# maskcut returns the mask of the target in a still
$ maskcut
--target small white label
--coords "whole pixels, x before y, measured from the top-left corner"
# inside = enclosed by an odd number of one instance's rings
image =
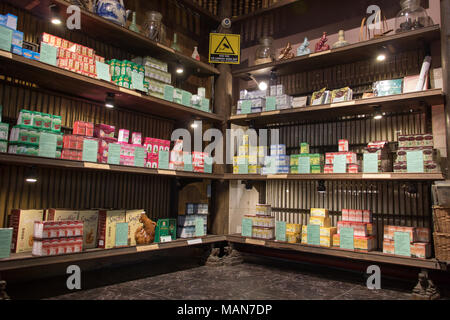
[[[242,232],[242,226],[240,225],[236,227],[236,230],[238,234],[241,234]]]
[[[188,245],[202,244],[200,243],[202,243],[202,239],[192,239],[194,240],[189,240],[187,241]]]
[[[161,243],[170,242],[172,241],[172,237],[170,236],[162,236],[161,238],[160,236]]]

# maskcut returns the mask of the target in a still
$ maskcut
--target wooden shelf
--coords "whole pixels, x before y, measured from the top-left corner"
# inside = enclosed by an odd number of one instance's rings
[[[221,21],[220,17],[213,14],[208,10],[200,6],[196,3],[195,3],[191,0],[181,0],[180,2],[185,6],[204,17],[206,19],[213,24],[218,24],[213,26],[217,28],[217,25],[221,23]]]
[[[433,41],[440,39],[440,26],[433,26],[413,31],[392,35],[377,39],[360,42],[343,47],[324,52],[315,53],[283,61],[279,61],[243,68],[235,68],[232,73],[234,77],[238,77],[249,80],[249,74],[257,77],[269,77],[271,71],[275,71],[278,76],[291,74],[338,65],[360,61],[368,59],[375,59],[378,50],[386,47],[388,51],[392,53],[422,48]]]
[[[61,159],[55,159],[31,156],[0,153],[0,163],[4,164],[19,165],[24,165],[51,168],[57,168],[81,170],[88,170],[103,171],[127,173],[135,174],[154,175],[164,176],[176,178],[211,179],[223,179],[223,175],[177,171],[127,166],[84,162]]]
[[[209,76],[221,74],[218,70],[209,64],[201,62],[177,52],[170,48],[151,40],[147,37],[115,24],[86,10],[81,10],[81,31],[87,30],[90,36],[96,39],[120,48],[129,48],[130,52],[135,54],[144,56],[149,55],[155,58],[160,59],[170,64],[173,68],[179,63],[183,64],[187,70],[202,76]],[[49,19],[49,7],[50,3],[58,5],[61,13],[65,13],[67,8],[71,4],[63,0],[42,0],[33,2],[29,0],[6,0],[12,5],[29,11],[37,16],[45,19]],[[183,0],[185,3],[190,1]]]
[[[32,82],[44,88],[70,95],[85,98],[103,104],[107,93],[114,93],[117,107],[141,112],[168,119],[183,121],[189,121],[194,117],[214,122],[224,122],[223,118],[213,113],[204,112],[199,110],[140,93],[136,91],[123,88],[118,86],[113,83],[100,80],[85,76],[37,61],[28,59],[24,57],[0,50],[0,72],[1,74]]]
[[[226,241],[226,236],[221,236],[209,235],[201,238],[185,239],[179,239],[169,242],[131,247],[108,249],[92,249],[79,253],[64,255],[37,257],[31,255],[31,253],[26,253],[12,254],[10,258],[0,259],[0,271],[6,271],[29,268],[36,267],[40,267],[65,263],[72,263],[76,262],[121,256],[134,255],[142,254],[169,249],[216,243]],[[196,243],[190,244],[191,240],[197,240]]]
[[[242,15],[235,17],[232,19],[233,23],[236,23],[264,14],[274,10],[289,6],[300,2],[297,0],[279,0],[279,1],[275,3],[267,8],[263,8],[256,10],[253,12],[248,14]]]
[[[266,112],[230,116],[229,122],[239,125],[247,125],[251,123],[258,125],[291,122],[307,120],[320,120],[340,117],[345,116],[369,114],[374,113],[374,106],[380,106],[380,112],[394,112],[416,110],[422,110],[425,106],[439,105],[444,103],[445,99],[444,92],[440,89],[433,89],[429,90],[383,97],[377,97],[333,104],[315,106],[311,106]]]
[[[243,237],[240,235],[236,234],[234,235],[228,235],[227,240],[232,243],[261,246],[263,247],[277,249],[295,251],[303,253],[317,254],[362,261],[366,261],[420,268],[435,270],[447,270],[447,263],[439,261],[435,259],[421,259],[404,257],[385,254],[381,252],[362,252],[350,251],[337,248],[330,248],[313,246],[301,244],[294,244],[272,240],[263,240]]]
[[[249,180],[256,181],[279,180],[353,180],[369,180],[392,181],[431,181],[444,180],[444,177],[442,173],[375,173],[371,174],[365,173],[358,173],[352,174],[348,173],[342,174],[326,174],[323,173],[319,174],[284,174],[268,175],[246,174],[225,174],[225,180]]]

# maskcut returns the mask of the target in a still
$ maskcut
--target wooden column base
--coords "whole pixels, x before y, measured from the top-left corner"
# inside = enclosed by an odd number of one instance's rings
[[[423,269],[422,270],[418,276],[418,283],[414,289],[413,290],[412,295],[413,299],[418,300],[437,300],[441,297],[438,289],[434,284],[432,280],[428,279],[428,271]]]

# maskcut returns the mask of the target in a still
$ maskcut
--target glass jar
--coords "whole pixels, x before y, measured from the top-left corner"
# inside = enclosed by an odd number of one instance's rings
[[[434,24],[432,20],[428,15],[425,9],[420,6],[420,0],[401,0],[400,4],[402,9],[398,14],[396,18],[396,33],[407,31],[416,30],[422,28],[427,27]]]
[[[145,35],[149,38],[154,41],[160,42],[162,40],[161,33],[161,26],[162,14],[158,12],[154,11],[149,11],[147,12],[146,13],[146,19],[144,27],[145,29]]]
[[[274,59],[273,40],[271,37],[264,37],[260,39],[260,46],[256,49],[255,58],[255,64],[269,63],[273,61]]]

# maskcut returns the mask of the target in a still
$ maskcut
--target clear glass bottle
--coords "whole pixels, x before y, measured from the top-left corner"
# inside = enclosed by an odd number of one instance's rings
[[[147,11],[146,14],[145,31],[145,35],[149,38],[154,41],[160,42],[162,40],[161,37],[161,26],[162,14],[158,12],[154,11]]]
[[[428,15],[426,11],[420,4],[420,0],[401,0],[400,4],[403,9],[397,14],[396,21],[396,33],[420,29],[434,24],[432,20]]]
[[[172,42],[171,48],[176,51],[179,52],[181,52],[181,49],[179,45],[178,46],[177,33],[174,33],[173,44]]]
[[[269,63],[273,61],[274,59],[273,39],[270,37],[264,37],[260,39],[260,46],[256,49],[255,58],[255,64]]]

